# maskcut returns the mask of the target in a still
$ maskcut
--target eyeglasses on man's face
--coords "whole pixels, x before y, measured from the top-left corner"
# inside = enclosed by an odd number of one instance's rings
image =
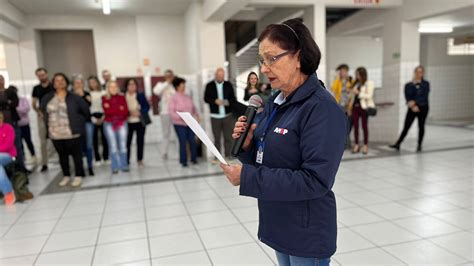
[[[286,55],[290,54],[293,51],[286,51],[282,53],[274,56],[264,57],[263,57],[259,55],[258,58],[259,65],[261,66],[265,65],[265,66],[269,67],[272,65],[281,58]]]

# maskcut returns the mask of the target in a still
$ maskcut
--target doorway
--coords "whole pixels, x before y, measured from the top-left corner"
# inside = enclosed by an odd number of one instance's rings
[[[92,75],[97,75],[97,69],[92,30],[40,30],[44,66],[52,73],[62,72],[69,76],[76,74],[81,74],[85,77]]]

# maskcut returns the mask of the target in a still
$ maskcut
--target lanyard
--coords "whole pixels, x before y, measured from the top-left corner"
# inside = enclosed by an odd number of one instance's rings
[[[268,129],[270,125],[274,119],[277,113],[278,109],[278,105],[275,105],[272,112],[266,122],[264,126],[263,132],[259,140],[260,144],[263,145],[265,136],[266,136]]]

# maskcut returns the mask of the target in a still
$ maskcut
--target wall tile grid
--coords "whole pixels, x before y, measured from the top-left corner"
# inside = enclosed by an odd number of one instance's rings
[[[375,102],[393,102],[395,105],[378,108],[378,113],[376,117],[369,118],[369,142],[373,141],[377,141],[389,142],[394,141],[398,133],[398,125],[399,113],[396,111],[399,107],[399,90],[400,76],[399,78],[400,70],[399,72],[400,65],[397,64],[384,67],[383,69],[379,71],[371,69],[369,73],[369,79],[374,80],[375,86],[380,88],[375,91],[374,96]],[[379,77],[384,76],[383,82],[381,78],[377,79],[377,74]],[[376,80],[381,80],[379,87]]]
[[[438,66],[429,66],[426,70],[426,79],[431,83],[430,102],[430,110],[429,119],[434,121],[438,120],[457,119],[474,118],[474,109],[473,105],[474,99],[474,65],[442,65]]]

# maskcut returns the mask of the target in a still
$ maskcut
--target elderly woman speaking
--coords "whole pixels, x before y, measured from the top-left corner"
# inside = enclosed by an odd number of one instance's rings
[[[335,253],[337,231],[335,194],[331,191],[343,153],[347,129],[345,114],[319,80],[315,72],[318,67],[321,55],[319,49],[305,25],[299,19],[292,19],[280,24],[273,24],[266,27],[259,37],[259,62],[261,66],[261,72],[267,76],[272,88],[277,88],[280,92],[270,98],[257,124],[252,124],[239,157],[244,165],[221,165],[229,181],[236,186],[240,185],[240,195],[258,198],[259,216],[259,239],[275,250],[279,265],[329,265],[331,256]],[[237,139],[247,126],[245,117],[240,117],[233,130],[233,138]]]

